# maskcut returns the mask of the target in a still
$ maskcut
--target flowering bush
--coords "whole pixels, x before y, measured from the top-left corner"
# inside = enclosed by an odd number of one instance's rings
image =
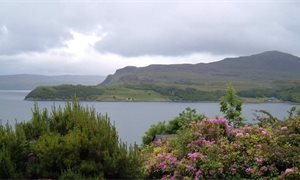
[[[217,119],[203,120],[199,122],[192,122],[189,126],[178,133],[175,138],[167,141],[156,142],[144,148],[143,152],[145,160],[144,167],[145,172],[149,178],[158,178],[177,179],[188,178],[199,179],[203,178],[214,179],[252,178],[254,179],[267,177],[269,178],[296,179],[300,179],[300,116],[289,117],[288,120],[275,122],[271,125],[267,123],[260,127],[258,124],[246,125],[236,128],[231,127],[226,119]]]

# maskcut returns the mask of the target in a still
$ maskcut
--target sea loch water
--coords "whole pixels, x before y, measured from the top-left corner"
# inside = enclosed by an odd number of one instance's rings
[[[202,113],[212,118],[218,115],[222,115],[219,110],[219,103],[205,103],[201,102],[193,103],[153,102],[82,102],[81,104],[85,106],[94,107],[98,113],[104,114],[107,113],[113,123],[114,122],[119,134],[120,138],[124,141],[131,143],[137,142],[139,145],[142,141],[142,137],[144,133],[151,125],[160,121],[166,121],[170,120],[176,116],[186,108],[189,107],[196,109],[198,113]],[[31,111],[35,102],[23,100],[29,91],[0,90],[0,119],[3,124],[7,122],[12,125],[13,125],[17,122],[30,120],[31,116]],[[296,105],[285,103],[265,103],[257,104],[245,103],[243,106],[243,116],[250,120],[254,118],[255,110],[263,109],[268,111],[275,116],[279,118],[287,117],[287,111],[293,106],[300,107],[300,105]],[[60,101],[39,101],[38,104],[40,108],[51,108],[51,106],[64,106],[65,103]]]

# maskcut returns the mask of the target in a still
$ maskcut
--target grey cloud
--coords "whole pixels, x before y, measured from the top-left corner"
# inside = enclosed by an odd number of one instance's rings
[[[82,32],[87,32],[99,25],[97,19],[101,13],[97,11],[96,7],[92,4],[78,3],[63,3],[63,1],[23,1],[25,2],[19,1],[15,2],[12,0],[11,2],[3,3],[0,2],[0,27],[7,27],[7,33],[0,33],[0,54],[17,54],[25,52],[42,52],[52,48],[63,46],[65,41],[72,38],[70,31],[71,29]]]
[[[52,3],[48,4],[18,3],[3,3],[0,7],[0,26],[7,27],[7,33],[0,35],[0,54],[16,54],[24,52],[33,51],[44,51],[52,47],[62,46],[62,43],[64,39],[70,38],[70,35],[63,25],[63,24],[58,21],[60,15],[57,11],[58,5]]]
[[[5,3],[0,5],[0,27],[7,27],[7,33],[0,32],[0,54],[16,54],[31,51],[44,51],[50,48],[62,46],[64,41],[71,38],[68,30],[72,29],[82,32],[89,32],[100,25],[107,34],[105,38],[97,43],[95,47],[99,52],[107,52],[127,56],[157,55],[166,56],[179,56],[195,53],[208,52],[214,54],[235,54],[239,55],[255,53],[262,51],[275,49],[300,55],[300,24],[297,18],[300,16],[299,3],[291,1],[275,3],[265,2],[244,1],[243,3],[226,1],[209,3],[208,1],[153,1],[126,1],[122,2],[102,1],[76,1],[72,2],[66,1],[46,1],[46,3]]]
[[[97,49],[101,52],[110,52],[126,56],[155,55],[163,55],[172,56],[183,55],[200,52],[210,52],[214,54],[238,54],[242,55],[275,49],[300,54],[300,39],[299,32],[300,23],[296,20],[300,15],[299,4],[287,3],[226,3],[192,3],[166,4],[147,4],[140,7],[128,7],[123,9],[126,13],[121,14],[115,13],[116,17],[121,16],[111,27],[111,33],[102,41],[97,44]]]

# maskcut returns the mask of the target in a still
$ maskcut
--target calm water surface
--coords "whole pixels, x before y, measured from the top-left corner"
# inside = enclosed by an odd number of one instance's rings
[[[141,143],[144,132],[153,124],[163,120],[168,121],[175,117],[187,107],[195,108],[199,112],[213,118],[217,115],[223,115],[219,111],[219,103],[184,103],[162,102],[81,102],[85,106],[94,107],[98,112],[103,114],[107,113],[110,118],[115,124],[121,139],[130,143]],[[30,101],[25,101],[23,100],[29,91],[25,91],[0,90],[0,119],[2,122],[7,122],[12,125],[16,122],[31,120],[31,109],[33,108],[34,102]],[[257,104],[245,103],[243,106],[243,116],[252,121],[254,117],[255,110],[263,109],[268,111],[276,117],[283,118],[287,116],[287,111],[293,106],[300,106],[286,103],[265,103]],[[40,108],[50,108],[54,105],[59,106],[64,106],[64,102],[55,101],[39,101],[38,104]]]

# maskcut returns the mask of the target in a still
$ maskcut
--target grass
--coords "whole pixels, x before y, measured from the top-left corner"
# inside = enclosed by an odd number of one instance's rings
[[[142,90],[132,89],[121,87],[107,87],[101,89],[105,92],[101,95],[97,96],[96,100],[103,101],[170,101],[167,97],[163,96],[156,92],[151,90]]]

